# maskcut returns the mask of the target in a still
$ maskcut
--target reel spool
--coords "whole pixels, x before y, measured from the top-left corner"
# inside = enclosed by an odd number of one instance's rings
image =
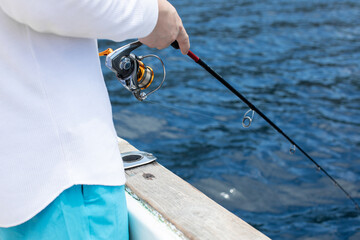
[[[115,73],[117,78],[126,89],[133,93],[133,94],[137,100],[142,101],[160,88],[165,80],[166,73],[164,64],[162,60],[156,55],[151,54],[144,56],[137,56],[131,52],[143,44],[139,41],[135,41],[117,49],[114,52],[112,49],[108,49],[98,54],[101,56],[106,56],[105,64],[109,69]],[[154,72],[151,67],[145,65],[142,61],[142,59],[153,57],[158,59],[161,63],[163,68],[163,78],[159,85],[153,90],[147,93],[146,94],[143,90],[147,89],[153,82],[154,78]]]
[[[154,73],[151,67],[147,66],[145,66],[143,62],[139,61],[138,60],[139,66],[139,70],[137,74],[137,79],[139,87],[143,90],[149,87],[153,81],[154,77]]]

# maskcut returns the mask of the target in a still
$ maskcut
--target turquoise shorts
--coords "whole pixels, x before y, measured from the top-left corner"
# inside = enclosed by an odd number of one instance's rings
[[[0,240],[40,240],[45,239],[58,240],[77,240],[92,239],[96,240],[105,239],[109,240],[116,239],[122,240],[129,239],[128,226],[128,216],[125,195],[124,186],[109,186],[87,185],[76,185],[61,193],[56,199],[43,210],[30,220],[20,225],[8,228],[0,228]]]

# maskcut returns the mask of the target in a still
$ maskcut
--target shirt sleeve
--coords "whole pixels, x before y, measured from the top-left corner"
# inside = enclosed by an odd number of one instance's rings
[[[0,6],[6,14],[15,20],[26,25],[39,32],[51,33],[63,36],[102,39],[109,39],[115,41],[122,41],[126,39],[144,37],[151,33],[157,23],[158,13],[158,5],[157,0],[0,0]]]

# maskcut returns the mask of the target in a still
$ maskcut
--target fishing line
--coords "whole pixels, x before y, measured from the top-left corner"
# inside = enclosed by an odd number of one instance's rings
[[[337,187],[341,189],[344,194],[352,201],[356,209],[360,211],[360,207],[351,195],[322,167],[307,153],[294,141],[286,134],[274,123],[263,113],[230,84],[211,68],[203,61],[196,55],[190,50],[187,54],[192,60],[203,68],[220,82],[226,87],[235,95],[241,100],[250,108],[245,114],[242,123],[245,128],[250,127],[254,116],[254,111],[258,114],[270,125],[279,133],[287,139],[292,145],[290,149],[290,153],[294,154],[296,149],[303,153],[313,164],[315,164],[316,168],[324,173]],[[176,49],[180,49],[177,40],[170,45]]]

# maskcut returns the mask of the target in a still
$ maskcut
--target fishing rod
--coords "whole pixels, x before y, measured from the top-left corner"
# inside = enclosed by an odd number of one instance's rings
[[[99,56],[106,56],[105,64],[109,69],[115,73],[117,78],[124,87],[132,93],[137,100],[142,101],[146,99],[151,94],[160,89],[165,79],[166,73],[164,64],[160,57],[152,54],[144,56],[137,56],[131,52],[143,44],[139,41],[135,41],[115,50],[109,49],[99,53]],[[356,209],[360,211],[360,207],[354,199],[337,181],[306,152],[263,113],[230,84],[226,81],[195,54],[191,50],[186,54],[208,72],[226,87],[235,95],[245,103],[250,108],[244,115],[242,122],[243,127],[249,128],[253,120],[255,112],[261,116],[264,120],[291,143],[290,153],[294,154],[296,149],[298,149],[316,166],[318,170],[323,172],[353,203]],[[156,58],[161,62],[163,70],[163,77],[160,83],[152,90],[145,92],[154,81],[154,72],[151,67],[144,65],[143,60],[150,57]],[[176,49],[180,49],[177,40],[170,45]]]
[[[197,56],[193,52],[189,50],[187,54],[192,60],[203,68],[220,82],[234,94],[246,104],[247,104],[250,109],[245,113],[242,123],[245,128],[250,127],[254,116],[254,111],[258,114],[270,125],[279,133],[289,141],[293,145],[290,149],[290,153],[294,155],[296,148],[300,150],[317,168],[317,169],[322,171],[336,186],[340,188],[345,195],[352,201],[356,209],[360,211],[360,208],[358,204],[350,194],[321,166],[306,152],[293,140],[286,134],[273,122],[262,112],[246,98],[230,84],[216,72]],[[170,45],[175,49],[179,49],[179,46],[177,40]],[[252,112],[251,117],[247,115]]]

